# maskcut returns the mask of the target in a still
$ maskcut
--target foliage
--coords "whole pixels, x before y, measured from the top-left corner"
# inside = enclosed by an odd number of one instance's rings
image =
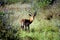
[[[14,22],[15,23],[14,26],[9,24],[9,22],[13,22],[9,20],[13,19],[14,17],[13,17],[13,13],[11,19],[8,18],[8,16],[10,16],[9,13],[0,12],[0,39],[2,39],[2,40],[9,40],[10,39],[10,40],[60,40],[59,36],[60,37],[60,31],[59,30],[60,30],[60,20],[57,19],[51,19],[51,20],[42,19],[42,18],[40,18],[41,16],[40,16],[40,10],[39,13],[37,14],[36,19],[33,21],[33,23],[30,25],[30,32],[29,31],[23,31],[23,30],[21,30],[21,28],[20,28],[20,24],[17,23],[13,20]],[[35,8],[42,8],[49,5],[52,0],[32,0],[33,3],[32,3],[33,7],[35,9]],[[27,1],[27,0],[9,0],[7,1],[8,3],[14,3],[20,1],[21,3],[25,3],[25,2],[28,3],[31,2],[30,0]],[[3,25],[3,22],[5,22],[6,25]],[[23,13],[25,13],[24,10]],[[22,18],[26,16],[23,16]],[[2,21],[2,19],[5,21]],[[32,8],[31,10],[33,10]],[[8,16],[5,15],[8,15]],[[4,0],[3,0],[5,2]],[[16,18],[15,19],[16,20]],[[45,10],[44,11],[45,11]],[[28,13],[27,14],[28,14]],[[23,14],[24,15],[24,14]],[[26,14],[25,14],[26,15]],[[43,15],[43,14],[42,14]],[[43,16],[44,17],[44,16]],[[6,18],[7,17],[7,18]]]
[[[41,8],[45,8],[48,7],[48,6],[53,4],[55,0],[54,1],[52,0],[34,0],[32,4],[33,5],[35,6],[32,8],[37,8],[37,9]]]
[[[4,3],[3,2],[5,3],[3,4],[10,4],[19,2],[24,3],[29,3],[31,1],[29,0],[0,0],[0,2]]]
[[[13,40],[18,40],[17,36],[15,35],[17,32],[14,28],[13,30],[9,24],[9,26],[5,25],[4,26],[4,22],[5,21],[8,21],[3,18],[5,18],[4,16],[7,14],[3,12],[0,12],[0,39],[3,40],[10,40],[8,39]],[[5,20],[3,21],[3,19]],[[7,24],[6,22],[5,24]]]
[[[15,2],[27,3],[32,3],[30,4],[34,5],[34,7],[36,7],[40,8],[45,7],[52,3],[53,5],[52,1],[53,3],[53,0],[0,0],[0,2],[4,2],[6,4],[7,3],[8,4],[17,3]]]
[[[21,30],[20,26],[18,26],[18,24],[15,24],[15,26],[9,25],[9,26],[1,26],[1,28],[0,28],[0,33],[1,34],[0,37],[2,40],[9,40],[10,39],[10,40],[60,40],[60,38],[59,38],[60,36],[59,36],[60,34],[59,34],[60,32],[59,32],[59,27],[58,27],[60,25],[60,21],[56,19],[53,19],[49,21],[49,20],[39,19],[39,18],[36,18],[33,23],[30,25],[30,32],[29,31],[23,31],[23,30]],[[6,14],[2,12],[0,13],[0,15]],[[37,15],[36,17],[38,17]],[[1,21],[0,23],[2,23]],[[12,14],[13,15],[13,14]],[[3,16],[2,16],[3,17]],[[9,20],[8,21],[9,21]],[[1,24],[0,25],[1,25]]]

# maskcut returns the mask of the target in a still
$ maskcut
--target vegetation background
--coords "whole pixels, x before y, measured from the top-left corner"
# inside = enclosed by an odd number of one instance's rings
[[[60,40],[60,0],[0,0],[0,40]],[[33,12],[36,10],[37,10],[37,14],[33,22],[30,26],[30,32],[24,31],[21,30],[20,24],[20,20],[24,18],[25,18],[29,19],[29,15],[28,17],[29,12],[35,13]]]

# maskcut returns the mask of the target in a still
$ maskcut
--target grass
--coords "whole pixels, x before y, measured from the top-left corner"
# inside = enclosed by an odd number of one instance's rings
[[[50,20],[44,19],[40,17],[40,13],[39,15],[38,13],[35,19],[31,25],[30,26],[30,32],[25,31],[21,31],[20,25],[17,21],[15,22],[14,23],[14,27],[12,27],[18,30],[16,34],[17,37],[22,40],[60,40],[59,36],[60,38],[59,34],[60,36],[59,32],[60,34],[59,30],[60,28],[58,27],[60,24],[60,20],[56,19],[52,19]],[[23,17],[21,16],[20,17],[21,19],[25,17],[29,17],[28,16],[24,16],[29,13],[26,12],[26,14],[24,14],[24,10],[23,13],[20,15],[24,15]],[[41,17],[43,15],[42,13]]]
[[[44,19],[42,18],[46,16],[44,16],[45,12],[43,13],[40,12],[42,11],[39,11],[33,22],[30,26],[30,32],[24,31],[21,30],[20,24],[19,24],[21,19],[24,18],[29,18],[28,14],[29,13],[24,10],[19,11],[19,12],[13,9],[13,10],[15,14],[10,15],[8,16],[10,16],[10,20],[7,20],[11,23],[12,27],[11,25],[12,29],[13,29],[17,30],[17,33],[13,33],[13,30],[8,31],[7,35],[9,36],[10,35],[12,39],[13,37],[11,36],[15,36],[18,37],[19,40],[60,40],[59,36],[60,38],[60,33],[59,31],[60,27],[59,29],[60,24],[60,20],[52,18],[51,20]],[[46,15],[47,14],[50,12],[46,11]],[[55,10],[51,9],[55,12],[57,11]],[[19,18],[17,17],[19,14]],[[16,38],[15,40],[17,40]],[[13,0],[12,1],[13,3]],[[9,9],[9,11],[10,11],[10,10]],[[44,11],[45,11],[45,10],[44,9]],[[16,12],[17,13],[15,13],[15,12]],[[16,15],[17,15],[17,16],[16,17]]]
[[[17,35],[21,38],[23,39],[21,40],[60,40],[59,35],[59,27],[53,25],[56,25],[52,23],[54,22],[52,22],[45,20],[42,19],[41,21],[37,21],[37,19],[35,20],[34,21],[30,26],[30,32],[24,31],[20,31],[20,29],[17,33]]]
[[[20,0],[8,0],[9,5],[10,4],[13,3],[20,2]]]

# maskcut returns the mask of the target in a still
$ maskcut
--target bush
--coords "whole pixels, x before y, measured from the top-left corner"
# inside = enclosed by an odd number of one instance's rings
[[[32,8],[39,8],[37,9],[41,8],[44,8],[48,6],[53,4],[55,0],[35,0],[34,2],[33,0],[33,5],[34,7]]]
[[[16,40],[20,39],[16,36],[17,30],[10,27],[12,26],[10,25],[7,26],[7,23],[4,22],[7,22],[8,19],[5,18],[6,13],[2,12],[0,12],[0,39],[3,40]],[[6,19],[6,20],[5,21],[5,19]],[[3,22],[3,20],[4,20],[4,21]]]

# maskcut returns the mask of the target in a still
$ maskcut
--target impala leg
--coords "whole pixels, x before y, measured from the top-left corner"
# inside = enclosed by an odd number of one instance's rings
[[[30,31],[30,28],[28,24],[28,31]]]
[[[23,21],[21,24],[22,31],[23,30],[25,30],[25,26]]]
[[[23,30],[24,28],[25,27],[21,25],[21,29]]]
[[[27,30],[27,26],[25,26],[25,32]]]
[[[24,31],[26,27],[24,24]]]

